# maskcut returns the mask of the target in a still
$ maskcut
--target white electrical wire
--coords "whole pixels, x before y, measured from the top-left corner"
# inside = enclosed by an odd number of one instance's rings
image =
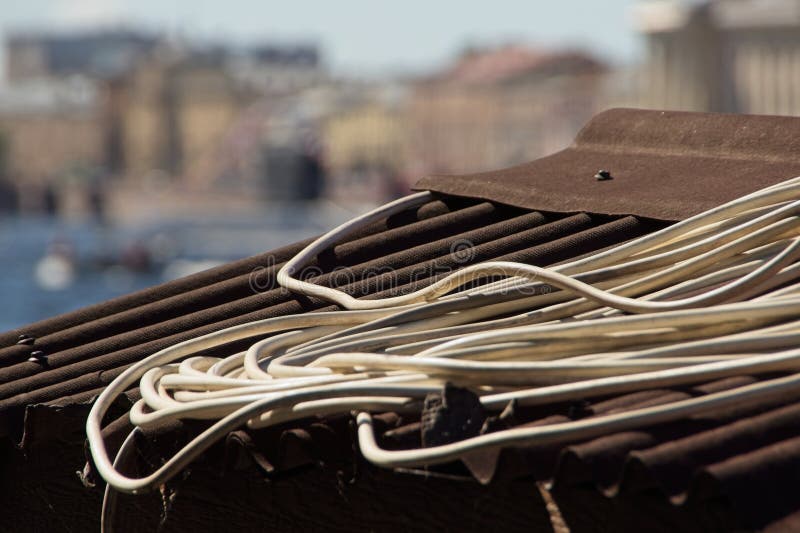
[[[347,310],[280,317],[232,327],[171,346],[129,367],[100,394],[88,417],[86,430],[96,470],[114,490],[133,493],[149,490],[169,480],[220,439],[241,425],[258,428],[307,417],[357,412],[359,450],[368,461],[387,467],[425,466],[450,461],[476,449],[571,441],[682,418],[722,407],[800,391],[800,282],[800,178],[795,178],[738,199],[664,229],[588,257],[547,268],[499,260],[467,266],[413,293],[377,300],[359,300],[335,288],[321,286],[294,278],[320,253],[366,225],[431,200],[430,192],[411,195],[350,221],[309,245],[279,271],[277,281],[289,290],[338,304]],[[426,395],[438,392],[446,382],[471,388],[487,410],[499,410],[512,400],[524,405],[538,405],[660,387],[678,386],[738,375],[764,375],[778,372],[786,375],[725,391],[662,405],[559,424],[499,431],[431,448],[389,451],[379,448],[369,412],[419,410]],[[177,419],[206,419],[213,423],[155,471],[141,478],[125,477],[110,460],[101,432],[103,418],[117,396],[138,383],[142,397],[131,410],[130,419],[138,429]],[[195,356],[200,351],[251,338],[250,349],[221,358]],[[468,283],[497,275],[504,279],[459,292],[452,292]],[[129,437],[118,456],[133,444]]]

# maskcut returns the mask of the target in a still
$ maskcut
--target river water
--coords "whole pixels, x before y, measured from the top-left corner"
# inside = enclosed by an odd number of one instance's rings
[[[326,204],[272,206],[257,214],[235,215],[212,219],[199,214],[193,218],[149,221],[127,226],[101,225],[89,222],[66,223],[57,219],[40,217],[0,217],[0,315],[0,331],[4,331],[172,279],[225,262],[252,255],[319,234],[351,217],[359,209],[349,210]]]

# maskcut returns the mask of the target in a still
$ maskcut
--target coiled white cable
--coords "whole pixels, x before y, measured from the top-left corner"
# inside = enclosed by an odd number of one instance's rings
[[[453,460],[474,449],[572,440],[673,420],[724,406],[800,391],[800,350],[796,349],[800,331],[800,283],[800,220],[800,177],[746,196],[672,226],[583,259],[548,268],[509,262],[489,262],[465,267],[414,293],[380,300],[360,300],[338,290],[293,278],[317,255],[361,227],[430,200],[430,193],[421,193],[393,202],[329,232],[288,262],[278,273],[278,283],[293,291],[336,303],[349,310],[282,317],[232,327],[169,347],[131,366],[105,389],[93,406],[85,426],[95,467],[111,488],[136,494],[166,482],[226,434],[242,425],[257,428],[301,418],[358,412],[358,444],[365,459],[387,467],[430,465]],[[474,389],[485,409],[500,409],[512,399],[523,404],[539,404],[699,382],[730,376],[776,372],[789,374],[727,391],[664,405],[555,425],[499,431],[432,448],[396,451],[381,450],[373,433],[370,411],[419,411],[422,400],[449,382]],[[100,426],[115,397],[138,382],[142,396],[131,411],[131,422],[142,428],[173,419],[202,419],[214,422],[152,474],[136,479],[121,474],[110,461]],[[242,339],[254,339],[249,350],[222,358],[195,357],[195,353]],[[498,274],[505,279],[461,292],[451,292],[469,282]]]

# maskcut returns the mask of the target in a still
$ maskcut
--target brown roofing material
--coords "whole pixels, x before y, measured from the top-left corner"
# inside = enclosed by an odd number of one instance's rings
[[[269,253],[194,276],[191,280],[172,281],[155,291],[147,290],[100,306],[22,328],[35,336],[34,344],[16,344],[16,334],[5,335],[0,355],[7,362],[0,367],[0,414],[6,423],[6,431],[22,442],[22,451],[10,450],[7,456],[17,479],[16,487],[2,492],[11,504],[0,510],[0,529],[11,523],[17,510],[30,510],[31,530],[52,529],[62,522],[79,531],[99,518],[98,488],[89,492],[78,484],[75,447],[83,448],[83,429],[88,401],[128,365],[162,347],[227,325],[270,316],[323,308],[323,302],[301,299],[278,289],[268,290],[277,268],[260,269],[258,282],[265,292],[252,291],[252,269],[271,264]],[[510,480],[486,489],[463,472],[456,476],[431,473],[427,482],[412,474],[397,475],[354,461],[347,417],[253,434],[241,432],[211,454],[209,463],[194,465],[191,485],[180,488],[168,518],[166,530],[181,530],[188,526],[205,532],[219,527],[219,517],[190,510],[219,490],[232,497],[221,505],[226,514],[236,513],[243,528],[252,529],[256,523],[272,523],[276,529],[319,528],[327,520],[332,528],[399,529],[486,528],[501,521],[509,529],[523,529],[533,524],[545,527],[549,519],[538,495],[530,493],[527,481]],[[446,197],[386,221],[336,247],[316,262],[322,272],[317,281],[330,283],[329,272],[340,263],[354,266],[357,271],[389,265],[399,267],[379,284],[371,277],[344,288],[368,297],[430,282],[438,277],[441,267],[453,266],[452,243],[467,239],[474,244],[471,262],[499,258],[545,265],[588,253],[660,228],[664,224],[628,217],[546,214],[489,203]],[[161,500],[123,498],[117,524],[122,531],[147,529],[158,524]],[[144,457],[156,462],[170,452],[171,445],[196,429],[190,425],[176,433],[142,444]],[[451,490],[474,505],[455,522],[444,516],[425,519],[428,504],[446,506],[453,497]],[[23,496],[42,490],[62,516],[32,512],[36,504]],[[270,501],[272,511],[259,510],[259,517],[240,508],[237,501]],[[109,440],[118,443],[129,428],[124,417],[110,427]],[[350,503],[346,509],[330,508],[338,494],[337,483],[343,483],[344,496]],[[46,366],[26,361],[32,349],[48,353]],[[298,248],[291,247],[275,252],[277,266]],[[387,429],[402,428],[407,421],[395,417],[385,424]],[[378,486],[391,487],[392,498],[374,496]],[[414,507],[414,512],[394,505],[395,496]],[[271,484],[252,481],[270,475]],[[521,500],[528,508],[513,511]],[[335,511],[335,517],[324,519],[323,514]],[[198,523],[198,516],[210,520],[204,525]],[[370,506],[380,512],[359,511]],[[169,296],[158,300],[158,290]],[[147,461],[135,468],[149,469]],[[349,472],[359,481],[350,483]],[[64,515],[63,508],[77,509]],[[230,470],[236,464],[243,472]]]
[[[256,432],[238,431],[157,495],[119,498],[114,524],[121,532],[146,529],[214,531],[224,527],[285,530],[480,530],[501,527],[505,530],[547,530],[550,522],[541,492],[549,482],[562,516],[573,531],[636,531],[647,530],[714,531],[771,528],[778,530],[800,526],[800,493],[793,487],[800,476],[797,398],[716,411],[684,421],[610,435],[569,445],[508,450],[421,472],[390,472],[366,464],[355,451],[350,417],[303,421]],[[0,418],[21,447],[4,440],[0,530],[95,530],[102,486],[89,468],[83,480],[98,483],[94,489],[83,489],[75,473],[83,462],[83,426],[90,399],[127,365],[169,344],[223,327],[261,318],[324,308],[323,302],[299,298],[271,287],[276,268],[300,248],[298,244],[0,335]],[[562,198],[542,198],[552,208],[541,212],[449,196],[381,222],[318,258],[319,282],[334,283],[329,273],[341,263],[366,273],[370,267],[399,267],[380,281],[368,279],[343,287],[352,293],[374,296],[432,282],[437,276],[436,265],[453,265],[449,246],[459,238],[475,242],[473,261],[507,259],[545,265],[587,253],[662,227],[663,223],[632,216],[572,213],[574,181],[562,181]],[[757,378],[744,376],[689,387],[643,391],[610,398],[523,409],[511,405],[501,414],[488,412],[486,429],[561,421],[662,403],[730,388]],[[133,471],[150,469],[203,426],[191,423],[140,438],[136,454],[127,465]],[[422,437],[417,417],[378,416],[378,436],[385,447],[420,446]],[[106,428],[110,441],[118,443],[129,427],[124,416]],[[676,191],[663,201],[674,214],[685,210]],[[631,112],[624,111],[619,124],[605,115],[610,131],[623,130]],[[26,361],[34,349],[46,353],[45,364]],[[749,191],[764,184],[742,183],[733,178],[732,188]],[[724,191],[709,191],[707,201],[723,201]],[[629,195],[647,196],[638,184],[626,190]],[[597,203],[607,209],[613,199],[599,198]],[[20,333],[36,339],[17,344]],[[685,126],[689,128],[698,117],[689,114]],[[123,398],[117,416],[127,407]],[[575,157],[591,156],[576,150]]]
[[[571,146],[555,154],[527,163],[502,170],[455,176],[439,175],[425,177],[415,184],[416,190],[430,190],[451,195],[483,199],[535,210],[565,212],[588,212],[619,215],[630,214],[667,221],[678,221],[769,185],[800,175],[800,122],[797,118],[621,109],[613,109],[596,115],[579,133]],[[606,170],[612,179],[596,179],[600,170]]]
[[[596,72],[604,71],[604,66],[596,59],[587,54],[576,51],[568,51],[552,52],[544,50],[537,50],[518,45],[507,45],[495,49],[470,51],[466,52],[453,67],[434,80],[438,81],[454,82],[460,85],[471,84],[486,84],[509,81],[525,76],[541,74],[549,75],[567,71]]]

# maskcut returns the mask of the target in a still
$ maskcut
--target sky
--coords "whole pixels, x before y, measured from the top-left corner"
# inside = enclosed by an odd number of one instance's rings
[[[583,47],[614,63],[630,63],[638,57],[641,41],[631,27],[630,10],[635,0],[430,0],[407,0],[392,2],[377,0],[137,0],[0,0],[0,32],[18,29],[66,29],[104,27],[142,28],[205,41],[229,41],[234,43],[311,41],[320,45],[326,62],[334,71],[367,74],[432,70],[451,59],[467,45],[487,45],[518,41],[545,47],[568,45]]]

